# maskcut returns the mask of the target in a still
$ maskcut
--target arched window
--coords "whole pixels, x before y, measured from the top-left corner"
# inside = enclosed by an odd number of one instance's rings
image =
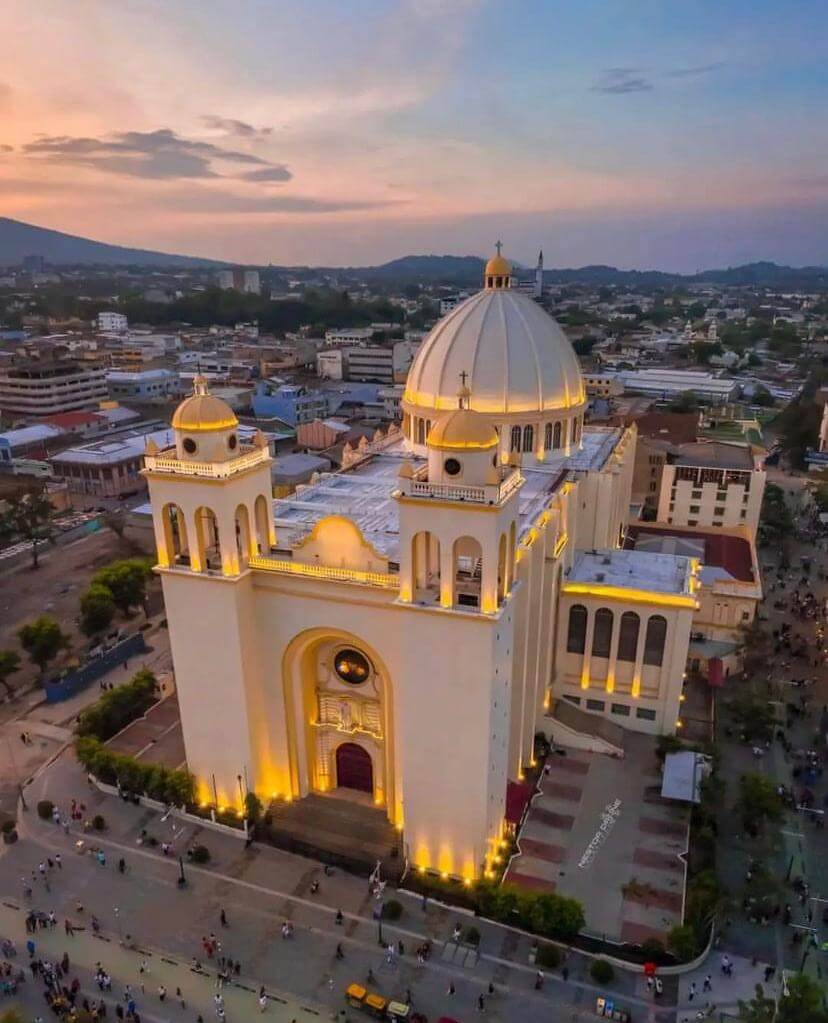
[[[613,612],[606,608],[601,608],[595,614],[592,649],[592,656],[608,658],[610,654],[613,623]]]
[[[667,621],[662,615],[654,615],[648,619],[643,660],[644,665],[662,666],[667,628]]]
[[[416,423],[416,443],[421,445],[425,443],[425,421],[421,418],[417,418]]]
[[[559,421],[554,424],[553,439],[552,445],[555,450],[561,448],[561,439],[562,433],[561,422]]]
[[[532,425],[525,425],[523,432],[523,452],[532,452],[534,445],[534,429]]]
[[[640,618],[635,612],[625,612],[621,615],[617,657],[618,661],[635,662],[640,628]]]
[[[553,442],[552,438],[553,436],[552,423],[547,423],[545,427],[544,436],[544,450],[548,451],[552,449]]]
[[[521,448],[521,430],[520,426],[513,426],[511,432],[511,441],[510,448],[512,452],[520,452]]]
[[[587,611],[584,605],[574,605],[570,608],[568,625],[567,652],[579,654],[583,654],[585,650],[585,645],[587,621]]]

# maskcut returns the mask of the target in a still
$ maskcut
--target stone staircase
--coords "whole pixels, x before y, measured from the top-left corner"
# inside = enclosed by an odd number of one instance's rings
[[[388,820],[383,809],[344,798],[312,793],[303,799],[291,802],[274,801],[267,810],[267,838],[277,847],[361,874],[369,874],[380,860],[383,880],[397,880],[404,869],[402,836]]]

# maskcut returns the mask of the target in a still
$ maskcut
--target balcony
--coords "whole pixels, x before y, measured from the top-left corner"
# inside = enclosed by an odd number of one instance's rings
[[[148,472],[214,478],[227,478],[270,460],[268,449],[264,448],[249,448],[236,458],[223,462],[201,462],[180,460],[163,452],[157,455],[144,455],[144,467]]]
[[[297,562],[291,560],[265,555],[250,556],[249,566],[253,569],[290,575],[309,577],[327,581],[353,583],[386,589],[397,590],[399,586],[399,577],[394,574],[377,573],[345,568],[341,568]]]
[[[401,479],[399,492],[404,496],[417,498],[443,500],[486,505],[494,505],[502,503],[524,483],[520,470],[510,469],[507,474],[499,483],[480,486],[472,486],[460,484],[434,483],[417,478]]]

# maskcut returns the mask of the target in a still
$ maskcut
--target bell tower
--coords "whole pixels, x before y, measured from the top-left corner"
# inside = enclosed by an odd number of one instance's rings
[[[401,601],[422,604],[434,603],[445,609],[476,609],[485,614],[495,613],[509,595],[512,585],[518,509],[517,495],[523,481],[518,468],[502,465],[498,456],[499,434],[484,416],[468,408],[470,393],[462,372],[457,409],[441,414],[427,437],[428,464],[416,474],[409,462],[403,465],[396,497],[399,503]]]
[[[157,567],[163,588],[188,769],[196,780],[199,801],[243,809],[245,791],[264,793],[267,780],[256,770],[270,761],[259,693],[262,668],[258,657],[252,559],[268,554],[275,543],[269,453],[266,439],[259,432],[250,444],[240,443],[237,418],[226,402],[210,394],[205,379],[196,377],[193,394],[184,400],[173,415],[174,445],[161,451],[152,443],[146,450],[143,474],[147,478],[157,549]],[[204,712],[209,706],[222,708],[219,714]]]

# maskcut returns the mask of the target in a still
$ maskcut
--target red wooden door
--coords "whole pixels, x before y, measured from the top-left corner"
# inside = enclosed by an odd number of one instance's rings
[[[336,755],[337,785],[341,787],[346,787],[373,794],[373,771],[371,757],[362,747],[353,743],[344,743],[337,748]]]

